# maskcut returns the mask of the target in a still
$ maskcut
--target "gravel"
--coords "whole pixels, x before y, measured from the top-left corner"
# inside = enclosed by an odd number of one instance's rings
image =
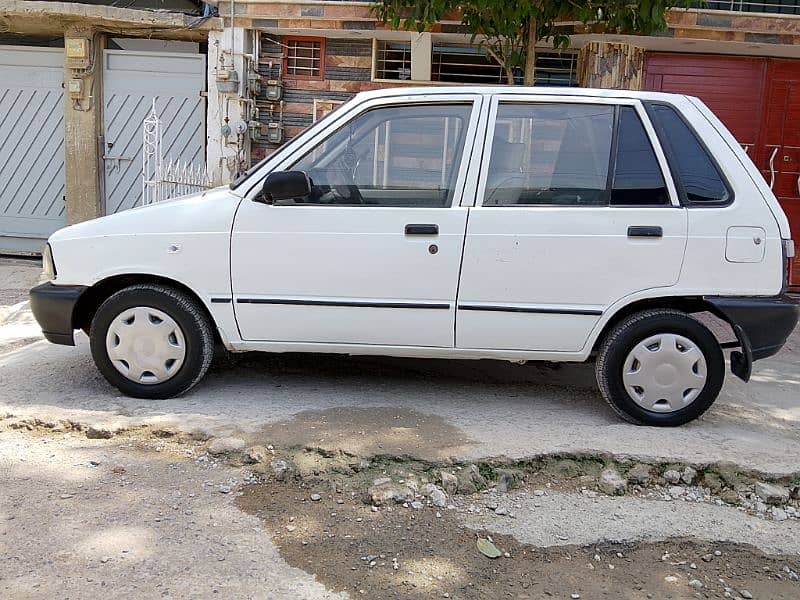
[[[344,598],[329,591],[304,572],[286,564],[257,518],[244,514],[233,505],[234,493],[220,494],[218,489],[242,478],[242,470],[190,459],[183,448],[173,451],[158,446],[144,451],[121,439],[90,439],[75,433],[45,436],[8,430],[0,435],[0,487],[3,497],[0,512],[0,537],[3,557],[0,598],[191,598],[203,596],[236,599],[252,598],[255,590],[260,597],[318,599]]]

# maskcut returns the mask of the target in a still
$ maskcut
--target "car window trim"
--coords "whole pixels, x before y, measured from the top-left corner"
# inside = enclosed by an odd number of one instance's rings
[[[665,171],[665,157],[660,157],[656,146],[657,138],[653,139],[656,132],[648,130],[649,116],[645,113],[640,113],[636,105],[632,106],[635,114],[643,128],[658,165],[667,193],[669,202],[665,204],[612,204],[611,197],[616,177],[616,170],[618,155],[619,128],[621,123],[622,108],[631,105],[623,104],[618,104],[615,124],[613,153],[612,155],[613,163],[610,167],[611,179],[609,190],[609,207],[617,209],[634,208],[651,208],[655,209],[668,208],[681,208],[674,183],[668,179],[670,175],[669,171]]]
[[[482,105],[483,95],[475,93],[453,93],[455,94],[407,95],[372,98],[356,103],[348,110],[340,109],[336,118],[316,132],[313,126],[279,150],[280,154],[270,158],[259,171],[252,174],[248,181],[253,180],[253,184],[244,196],[249,201],[253,201],[259,193],[263,181],[270,172],[285,170],[340,129],[367,111],[383,107],[409,105],[471,105],[465,134],[464,146],[454,189],[450,204],[441,209],[458,207],[463,197],[467,172],[467,152],[472,150],[476,136],[477,125]],[[305,207],[329,208],[327,205],[310,204]],[[379,206],[363,205],[367,208],[380,208]],[[359,208],[354,205],[341,207]],[[290,207],[281,205],[282,210]],[[416,208],[414,207],[394,207],[398,208]],[[301,141],[295,144],[296,139]],[[291,205],[297,207],[304,205]]]
[[[414,205],[405,206],[401,205],[354,203],[350,204],[344,203],[324,204],[315,202],[292,204],[281,204],[281,206],[301,206],[305,207],[322,206],[332,206],[341,208],[352,207],[401,208],[449,208],[453,205],[460,167],[460,161],[464,159],[465,150],[469,125],[474,107],[468,102],[448,102],[446,103],[419,103],[392,105],[391,108],[407,106],[412,107],[435,105],[440,108],[457,107],[464,107],[468,109],[463,117],[459,116],[448,115],[447,118],[455,118],[462,122],[462,129],[459,133],[454,147],[459,153],[459,163],[457,169],[453,169],[448,178],[448,187],[440,189],[448,191],[449,203],[440,206]],[[287,170],[291,171],[298,170],[298,164],[335,136],[344,128],[372,112],[379,111],[390,107],[385,105],[370,108],[360,113],[337,130],[333,131],[330,135],[311,148],[301,157],[288,166]],[[431,115],[401,115],[391,122],[407,119],[430,118]],[[441,117],[446,116],[442,114],[432,116]],[[443,143],[447,144],[447,139],[443,139]],[[361,142],[362,137],[355,143]],[[416,191],[429,191],[425,189]],[[384,120],[379,126],[386,122]]]
[[[612,208],[616,210],[628,208],[648,208],[653,209],[682,208],[676,184],[664,149],[641,99],[597,96],[567,96],[536,94],[493,94],[486,109],[487,115],[482,143],[480,168],[475,176],[477,184],[472,186],[474,199],[470,206],[482,208],[555,209],[561,208],[566,209],[581,208],[585,209]],[[622,106],[630,106],[634,108],[644,127],[649,141],[654,151],[666,186],[671,203],[662,205],[613,205],[609,204],[579,207],[567,205],[524,205],[484,207],[483,203],[488,175],[489,159],[494,136],[497,113],[501,103],[532,104],[551,104],[556,103],[569,104],[610,105],[616,107],[615,112]],[[615,118],[615,127],[612,135],[616,136],[618,124]],[[609,162],[609,174],[612,167],[611,156]]]
[[[734,189],[716,157],[691,123],[675,104],[662,100],[649,100],[641,102],[661,143],[662,135],[666,141],[667,136],[659,122],[655,117],[653,106],[665,106],[673,111],[689,130],[712,164],[728,193],[728,198],[723,202],[694,203],[689,200],[676,158],[669,143],[662,144],[669,166],[675,182],[679,201],[682,206],[689,209],[704,208],[710,209],[727,207],[734,203],[735,197]]]

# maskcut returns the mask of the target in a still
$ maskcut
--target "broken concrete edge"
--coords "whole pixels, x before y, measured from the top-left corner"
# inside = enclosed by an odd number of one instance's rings
[[[741,484],[755,485],[758,481],[795,488],[800,486],[800,470],[789,472],[769,472],[751,468],[729,461],[698,462],[593,450],[541,452],[522,458],[499,456],[476,458],[447,457],[435,460],[407,454],[377,454],[365,456],[313,446],[283,447],[279,451],[270,446],[247,444],[243,439],[233,447],[214,452],[213,446],[210,453],[235,465],[254,464],[283,460],[295,476],[332,474],[349,475],[361,471],[401,467],[431,476],[436,473],[435,481],[441,481],[441,472],[450,472],[457,477],[461,470],[475,468],[479,478],[472,477],[478,491],[486,486],[480,480],[495,482],[502,480],[511,487],[526,477],[546,470],[557,479],[570,480],[587,474],[599,479],[604,470],[614,467],[629,485],[696,483],[711,480],[713,488],[733,488]],[[0,428],[59,433],[81,432],[91,439],[108,439],[119,436],[161,439],[170,438],[176,442],[193,442],[206,443],[206,451],[215,440],[249,438],[248,433],[233,433],[226,426],[198,427],[187,430],[173,424],[145,422],[126,424],[111,422],[88,423],[75,419],[43,419],[36,417],[21,417],[7,412],[0,415]],[[312,458],[314,465],[304,469],[302,464],[304,456]],[[688,469],[693,473],[691,482],[681,478]],[[679,480],[670,477],[670,470],[678,474]]]

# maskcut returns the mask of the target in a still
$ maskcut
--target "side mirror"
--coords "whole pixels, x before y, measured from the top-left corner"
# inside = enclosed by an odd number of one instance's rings
[[[265,180],[262,188],[261,201],[267,204],[275,204],[287,200],[307,197],[311,192],[311,180],[305,172],[299,171],[281,171],[270,173]]]

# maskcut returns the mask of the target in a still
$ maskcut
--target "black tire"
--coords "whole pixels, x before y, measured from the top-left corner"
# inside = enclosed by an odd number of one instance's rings
[[[633,314],[625,318],[609,331],[600,348],[595,368],[598,385],[603,396],[615,412],[626,421],[639,425],[664,426],[679,426],[691,421],[703,414],[715,401],[723,385],[725,370],[724,356],[718,342],[712,332],[701,323],[685,313],[671,309],[652,309]],[[660,333],[671,333],[680,335],[695,343],[704,356],[706,363],[707,376],[705,384],[696,399],[684,408],[671,412],[658,412],[645,409],[634,401],[623,385],[623,363],[635,345],[651,336]]]
[[[202,379],[211,364],[214,352],[214,340],[212,324],[201,306],[186,293],[164,285],[152,284],[138,284],[123,289],[115,293],[102,303],[93,317],[90,329],[90,347],[95,364],[106,380],[127,396],[148,399],[164,399],[178,396],[188,391]],[[164,312],[177,322],[185,339],[186,351],[182,367],[169,379],[160,383],[144,384],[130,380],[117,370],[108,355],[106,344],[107,331],[112,322],[122,311],[139,306],[148,306]]]

